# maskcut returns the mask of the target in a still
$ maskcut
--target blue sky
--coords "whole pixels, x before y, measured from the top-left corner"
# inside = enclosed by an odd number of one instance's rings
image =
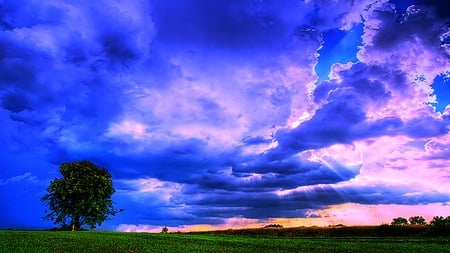
[[[118,1],[5,1],[0,6],[0,139],[3,144],[0,148],[0,228],[48,228],[54,225],[42,219],[46,207],[39,201],[50,181],[58,176],[61,163],[87,159],[111,172],[116,190],[114,197],[115,206],[126,210],[105,222],[101,229],[127,231],[159,231],[164,225],[172,231],[261,226],[270,223],[280,223],[286,226],[344,224],[380,224],[398,216],[421,215],[429,219],[434,215],[450,215],[449,126],[450,14],[443,1],[331,0],[280,1],[146,0]]]

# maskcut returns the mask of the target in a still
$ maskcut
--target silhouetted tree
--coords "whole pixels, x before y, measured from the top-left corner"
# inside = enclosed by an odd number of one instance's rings
[[[442,216],[435,216],[430,223],[431,226],[444,227],[450,227],[450,216],[448,216],[445,218]]]
[[[391,225],[406,225],[408,224],[408,220],[406,218],[402,217],[397,217],[396,219],[395,217],[391,223]]]
[[[91,162],[87,161],[76,161],[78,162],[65,163],[60,166],[60,172],[63,178],[56,178],[51,181],[46,194],[41,200],[48,206],[47,214],[44,219],[52,220],[54,223],[59,224],[64,228],[70,227],[74,230],[79,230],[82,225],[88,225],[93,229],[107,219],[109,215],[114,215],[119,211],[113,208],[111,197],[115,191],[113,185],[110,174],[106,169],[100,168]]]
[[[440,236],[446,236],[450,235],[450,216],[448,216],[445,218],[441,216],[436,216],[430,221],[430,225],[429,230],[430,234]]]
[[[165,225],[165,227],[163,227],[161,233],[168,233],[168,229]]]
[[[426,225],[426,222],[424,217],[420,216],[413,216],[408,219],[410,224],[413,225]]]
[[[280,224],[270,224],[263,227],[266,228],[276,228],[281,229],[284,227]]]

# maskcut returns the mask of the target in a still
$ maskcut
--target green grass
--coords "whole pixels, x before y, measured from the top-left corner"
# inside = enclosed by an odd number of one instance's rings
[[[135,253],[142,252],[405,252],[409,253],[416,252],[424,252],[428,253],[439,252],[449,252],[450,244],[450,238],[400,237],[350,237],[340,238],[336,237],[324,238],[274,238],[234,235],[194,234],[160,234],[138,233],[104,232],[92,232],[88,231],[82,232],[58,231],[5,231],[0,231],[0,252],[28,253],[37,252],[99,252],[103,253],[118,252],[131,252]]]

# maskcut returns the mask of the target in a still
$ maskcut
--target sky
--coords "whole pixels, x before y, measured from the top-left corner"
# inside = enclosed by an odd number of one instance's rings
[[[1,0],[0,5],[0,215],[0,228],[37,229],[54,227],[51,222],[42,220],[46,208],[40,200],[52,179],[60,177],[59,166],[66,162],[89,160],[110,171],[116,192],[112,197],[116,207],[125,210],[104,223],[99,229],[123,231],[160,231],[164,225],[172,231],[258,227],[275,222],[287,227],[336,224],[361,225],[388,223],[395,217],[450,215],[450,28],[450,10],[444,1],[406,0],[222,0],[128,0],[68,1]]]

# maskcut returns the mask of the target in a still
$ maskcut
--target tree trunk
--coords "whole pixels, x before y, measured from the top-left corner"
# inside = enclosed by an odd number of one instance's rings
[[[79,230],[80,228],[80,216],[77,215],[73,217],[72,224],[72,231]]]

